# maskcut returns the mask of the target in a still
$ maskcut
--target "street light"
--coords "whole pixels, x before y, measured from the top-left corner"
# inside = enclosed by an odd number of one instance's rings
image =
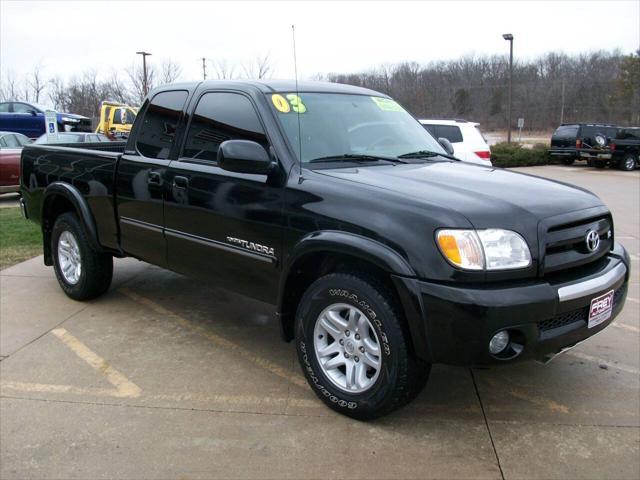
[[[140,52],[136,52],[136,54],[142,55],[143,61],[143,88],[145,97],[148,93],[148,83],[147,74],[146,61],[146,57],[151,55],[153,54],[143,51],[138,51]]]
[[[511,143],[512,114],[512,88],[513,66],[513,40],[514,38],[512,34],[508,33],[502,35],[504,39],[510,42],[510,49],[509,72],[509,77],[508,100],[508,137],[507,139],[508,143]]]

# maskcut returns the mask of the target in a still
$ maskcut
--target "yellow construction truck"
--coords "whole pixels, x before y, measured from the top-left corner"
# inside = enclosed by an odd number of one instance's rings
[[[116,102],[105,101],[101,103],[100,114],[100,119],[95,133],[101,133],[113,140],[122,140],[128,138],[130,132],[139,108]]]

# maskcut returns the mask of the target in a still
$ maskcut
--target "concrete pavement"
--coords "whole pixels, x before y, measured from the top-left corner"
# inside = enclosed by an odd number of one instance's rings
[[[634,256],[632,283],[626,308],[611,327],[545,366],[533,362],[485,371],[434,365],[428,386],[415,402],[398,412],[374,422],[358,422],[336,414],[324,407],[308,388],[297,365],[293,344],[282,344],[271,307],[131,259],[116,261],[114,285],[105,296],[87,303],[73,302],[60,291],[51,269],[43,266],[40,257],[0,271],[0,478],[420,478],[640,478],[640,287],[638,273],[640,230],[638,223],[639,174],[564,167],[547,167],[518,170],[576,183],[597,192],[614,212],[617,236]]]

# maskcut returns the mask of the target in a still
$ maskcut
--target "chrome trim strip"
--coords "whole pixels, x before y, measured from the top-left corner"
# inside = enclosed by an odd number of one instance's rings
[[[278,259],[274,256],[250,251],[221,242],[207,238],[171,229],[165,229],[165,234],[171,236],[188,240],[193,241],[206,246],[246,256],[256,260],[271,263],[275,263]]]
[[[586,296],[597,293],[616,283],[626,275],[626,268],[623,263],[619,263],[618,265],[604,275],[592,279],[558,288],[558,297],[561,302],[570,300]]]
[[[120,220],[123,223],[134,226],[151,230],[157,232],[162,233],[163,229],[161,226],[126,217],[122,216],[121,215]]]

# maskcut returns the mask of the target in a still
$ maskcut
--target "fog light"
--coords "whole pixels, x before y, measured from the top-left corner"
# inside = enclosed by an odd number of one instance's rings
[[[495,355],[498,354],[504,350],[509,344],[510,338],[509,334],[505,329],[495,334],[491,339],[489,343],[489,352]]]

